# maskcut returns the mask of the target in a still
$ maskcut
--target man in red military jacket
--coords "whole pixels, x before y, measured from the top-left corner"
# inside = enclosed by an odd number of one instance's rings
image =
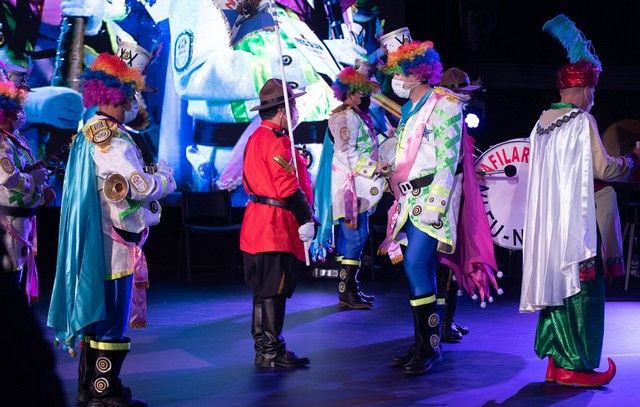
[[[245,213],[240,236],[240,248],[244,253],[245,282],[253,289],[253,302],[252,333],[256,353],[255,364],[260,367],[302,367],[309,364],[309,359],[288,351],[281,333],[284,322],[286,299],[291,297],[296,284],[296,275],[305,256],[305,243],[314,237],[315,230],[311,207],[309,202],[313,202],[313,195],[303,158],[296,153],[298,174],[296,174],[288,131],[289,127],[293,128],[297,120],[297,111],[294,99],[305,93],[294,94],[289,86],[287,93],[291,110],[292,126],[287,121],[283,88],[280,79],[269,79],[259,92],[260,104],[251,110],[258,110],[262,120],[260,127],[252,134],[246,146],[243,168],[243,185],[250,197]]]

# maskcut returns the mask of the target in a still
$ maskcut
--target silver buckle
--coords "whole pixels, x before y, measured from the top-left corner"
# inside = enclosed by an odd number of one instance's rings
[[[407,181],[399,183],[398,184],[399,189],[402,194],[402,195],[406,195],[408,193],[413,190],[413,186],[412,186],[410,181]]]

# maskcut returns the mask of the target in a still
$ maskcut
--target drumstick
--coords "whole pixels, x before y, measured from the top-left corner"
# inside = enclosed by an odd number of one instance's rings
[[[477,171],[476,173],[481,175],[483,176],[488,175],[499,174],[504,173],[507,177],[511,177],[515,176],[517,172],[517,168],[513,165],[509,165],[505,166],[502,170],[490,171]]]

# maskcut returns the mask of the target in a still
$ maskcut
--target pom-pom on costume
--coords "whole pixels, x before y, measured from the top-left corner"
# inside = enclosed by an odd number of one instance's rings
[[[469,328],[455,323],[455,315],[458,299],[458,292],[461,288],[474,298],[479,298],[481,307],[486,306],[487,301],[492,302],[491,290],[492,286],[500,295],[503,291],[498,286],[494,275],[497,271],[491,232],[481,194],[473,156],[475,140],[468,133],[466,124],[464,124],[462,142],[462,196],[458,226],[458,237],[454,253],[439,253],[439,264],[437,273],[438,293],[438,302],[444,302],[442,326],[442,341],[451,343],[461,340],[463,336],[469,332]],[[458,68],[449,68],[443,73],[440,85],[458,93],[466,100],[470,98],[469,93],[481,88],[479,85],[471,84],[467,74]]]
[[[340,281],[338,287],[340,308],[365,309],[371,308],[373,297],[361,293],[358,277],[362,252],[369,235],[368,215],[374,211],[386,187],[386,179],[376,172],[378,157],[378,144],[367,106],[358,107],[345,103],[333,111],[329,119],[329,126],[334,142],[331,170],[331,193],[333,221],[337,223],[338,229],[336,260],[340,263],[339,272]],[[352,67],[347,67],[338,74],[332,86],[337,99],[344,102],[350,94],[360,94],[360,100],[370,98],[370,94],[379,87],[364,74]]]
[[[10,280],[16,289],[24,289],[28,303],[38,298],[38,276],[35,260],[37,251],[36,232],[36,212],[38,207],[46,203],[46,191],[50,189],[47,184],[47,170],[36,164],[35,156],[28,143],[17,130],[24,114],[22,109],[26,99],[26,91],[18,87],[0,70],[0,226],[4,251],[2,258],[2,277]]]
[[[457,175],[460,156],[462,133],[462,101],[460,96],[443,88],[427,88],[418,101],[409,100],[402,108],[402,117],[396,132],[395,167],[389,183],[395,199],[388,213],[387,235],[380,247],[380,252],[388,253],[394,263],[404,261],[403,267],[409,282],[411,294],[410,303],[414,318],[414,344],[405,355],[394,357],[393,364],[403,368],[406,374],[422,374],[429,370],[433,364],[441,360],[440,332],[441,318],[436,308],[436,286],[435,282],[437,251],[451,253],[456,245],[456,227],[461,187],[461,175]],[[427,41],[405,43],[389,53],[387,63],[383,69],[387,73],[407,76],[415,74],[423,84],[439,83],[442,72],[442,65],[432,43]],[[401,253],[400,244],[406,245],[406,249]]]
[[[602,145],[595,119],[586,111],[563,100],[543,112],[531,133],[530,170],[527,188],[527,204],[524,229],[523,250],[523,275],[520,306],[520,312],[540,311],[535,341],[535,350],[540,358],[549,357],[546,380],[565,385],[592,387],[608,384],[615,374],[615,364],[609,358],[609,369],[602,373],[592,370],[599,366],[602,348],[604,328],[604,277],[600,246],[600,234],[597,229],[594,190],[594,178],[604,180],[629,176],[633,163],[632,157],[612,158],[607,155]],[[599,61],[582,34],[566,16],[561,15],[544,24],[544,29],[560,40],[567,49],[571,63],[561,68],[557,74],[557,84],[560,91],[569,88],[584,88],[587,92],[595,88],[601,67]]]
[[[57,268],[48,320],[48,325],[54,328],[57,341],[73,355],[75,342],[82,340],[79,368],[78,402],[93,400],[104,403],[115,400],[120,405],[147,405],[134,399],[118,378],[122,364],[130,348],[130,340],[125,335],[128,326],[143,327],[146,322],[146,307],[147,269],[142,247],[148,235],[149,227],[159,223],[161,210],[158,200],[175,190],[175,182],[170,168],[160,165],[155,168],[146,167],[139,149],[123,125],[115,118],[99,110],[84,125],[72,144],[67,167],[62,199]],[[131,100],[134,92],[143,91],[144,82],[141,78],[141,68],[137,71],[116,57],[100,55],[90,67],[85,76],[91,83],[85,90],[85,105],[116,106]]]

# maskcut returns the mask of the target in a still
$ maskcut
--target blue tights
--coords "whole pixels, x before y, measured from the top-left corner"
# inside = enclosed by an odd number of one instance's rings
[[[118,341],[123,339],[128,326],[133,284],[133,275],[129,275],[124,277],[112,280],[106,280],[104,284],[105,290],[105,319],[97,322],[89,326],[85,331],[88,334],[94,335],[97,340],[102,341]]]
[[[408,243],[403,253],[403,265],[404,271],[409,283],[412,297],[417,297],[421,296],[435,294],[436,286],[436,258],[437,240],[415,227],[409,219],[402,229],[407,234]]]
[[[359,214],[357,218],[357,223],[358,227],[355,229],[347,227],[343,218],[339,219],[338,229],[337,250],[337,255],[349,259],[356,260],[360,260],[364,246],[366,243],[369,235],[368,212],[364,212]]]

